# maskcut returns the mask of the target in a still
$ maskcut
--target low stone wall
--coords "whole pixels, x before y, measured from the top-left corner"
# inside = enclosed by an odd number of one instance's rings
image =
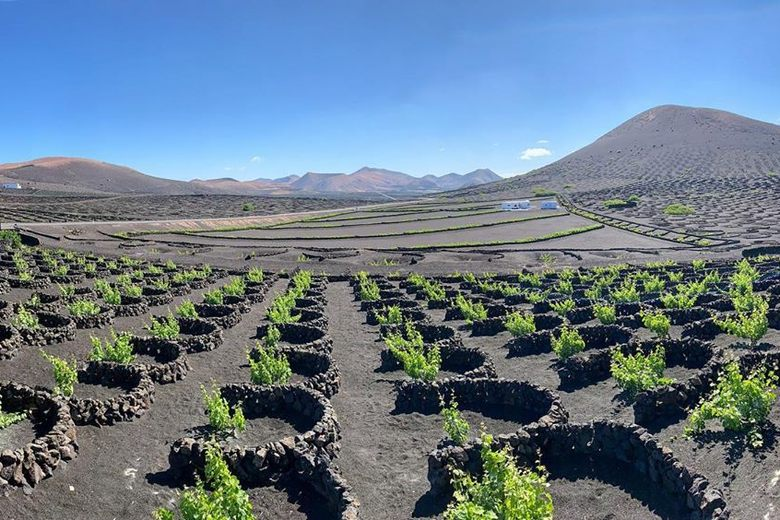
[[[132,297],[124,295],[123,294],[120,305],[109,305],[114,311],[115,316],[120,317],[130,317],[145,315],[149,310],[148,305],[145,299],[141,297]]]
[[[106,327],[113,323],[114,315],[114,310],[107,306],[101,306],[100,311],[97,315],[87,316],[72,316],[71,318],[74,322],[77,329],[92,329],[96,328],[98,329]]]
[[[335,457],[339,449],[340,429],[334,412],[328,400],[318,392],[299,385],[269,386],[241,385],[228,385],[221,388],[222,395],[232,407],[240,404],[247,419],[260,416],[289,416],[306,417],[312,425],[308,431],[260,446],[252,447],[223,447],[223,456],[232,473],[236,475],[244,486],[257,486],[270,485],[293,469],[296,459],[296,451],[303,449],[316,453],[322,453],[331,458]],[[207,442],[205,438],[186,437],[173,442],[169,456],[170,469],[175,478],[189,480],[202,472],[205,465],[205,451]]]
[[[425,312],[418,308],[410,307],[411,308],[401,309],[401,313],[405,321],[411,321],[417,323],[430,322],[430,317]],[[366,322],[370,325],[380,325],[377,316],[383,313],[383,309],[372,309],[367,312]]]
[[[681,365],[693,368],[699,368],[697,374],[685,381],[676,382],[637,394],[634,404],[634,419],[637,424],[648,425],[668,417],[675,417],[683,415],[688,409],[696,405],[701,399],[704,394],[710,390],[724,364],[724,359],[722,354],[710,345],[693,339],[686,339],[679,343],[676,348],[667,349],[667,364],[672,365]]]
[[[75,339],[76,331],[76,326],[72,319],[63,315],[47,312],[36,312],[40,326],[35,329],[19,329],[22,340],[29,345],[36,346],[48,345],[68,341]]]
[[[322,328],[295,323],[287,324],[276,324],[276,328],[281,332],[281,341],[302,348],[329,353],[332,351],[333,342],[331,337]],[[263,324],[257,328],[256,336],[259,340],[267,335],[268,324]]]
[[[307,378],[299,384],[317,391],[329,398],[336,394],[340,385],[340,379],[338,367],[330,355],[324,352],[293,347],[283,347],[279,349],[287,358],[293,372]],[[259,356],[257,351],[258,347],[253,347],[249,354],[253,359],[257,360]]]
[[[506,330],[504,322],[505,322],[505,317],[496,317],[473,321],[471,325],[472,336],[494,336]]]
[[[14,356],[21,346],[22,344],[22,339],[17,330],[8,325],[0,324],[0,359],[9,359]]]
[[[483,351],[475,347],[445,345],[440,347],[441,361],[441,370],[458,373],[470,378],[496,378],[497,374],[493,363]],[[385,371],[399,370],[403,368],[401,364],[387,347],[380,352],[381,361],[380,370]],[[426,345],[424,349],[429,350],[433,345]]]
[[[151,356],[155,359],[156,363],[135,363],[135,365],[142,367],[146,370],[154,382],[161,385],[174,383],[185,378],[190,366],[183,349],[178,343],[151,337],[132,336],[131,343],[135,354]]]
[[[160,288],[153,286],[145,286],[142,291],[142,295],[149,306],[153,307],[170,304],[173,300],[173,295],[169,290]]]
[[[195,308],[199,318],[212,323],[222,329],[228,329],[233,327],[241,321],[242,317],[240,311],[233,307],[228,305],[202,304],[195,304]]]
[[[214,350],[223,344],[223,339],[222,330],[213,323],[209,321],[201,319],[185,318],[177,317],[180,327],[180,335],[176,342],[180,344],[187,353],[196,353]]]
[[[526,423],[550,424],[568,421],[568,415],[563,406],[558,395],[548,389],[526,382],[502,379],[480,379],[458,378],[431,382],[413,381],[403,381],[397,386],[396,406],[395,411],[401,413],[417,412],[426,414],[439,413],[441,409],[441,401],[455,398],[461,409],[470,409],[478,412],[486,407],[496,407],[507,412],[506,416],[516,421],[518,417],[526,419]]]
[[[34,389],[14,383],[4,382],[0,384],[0,401],[5,412],[28,412],[40,433],[34,441],[23,447],[2,450],[0,454],[0,490],[8,486],[33,488],[42,480],[51,476],[61,462],[67,462],[76,458],[79,448],[76,438],[76,429],[66,402],[53,396],[42,389]]]
[[[242,314],[250,313],[251,309],[251,305],[245,296],[225,295],[223,298],[223,304],[227,305],[232,307]]]
[[[557,361],[557,370],[563,388],[578,388],[602,381],[610,377],[611,356],[614,350],[619,349],[625,355],[634,354],[638,350],[648,354],[659,345],[659,341],[649,341],[640,343],[634,342],[620,344],[611,348],[577,354],[567,359]],[[695,340],[679,340],[667,339],[660,343],[665,347],[665,358],[667,366],[683,366],[694,369],[702,369],[709,360],[715,357],[715,351],[711,345]]]
[[[513,434],[497,436],[492,447],[496,449],[509,448],[519,464],[532,468],[541,454],[542,460],[568,458],[574,454],[599,460],[615,460],[629,465],[639,474],[658,486],[659,492],[663,493],[659,500],[669,497],[678,502],[678,506],[687,511],[691,520],[726,520],[729,515],[723,494],[711,486],[707,479],[682,465],[655,437],[639,426],[605,421],[582,424],[560,423],[545,426],[532,425]],[[481,473],[480,441],[462,446],[447,446],[430,453],[428,478],[434,493],[438,495],[451,494],[452,469],[460,469],[476,475]]]
[[[360,310],[364,312],[374,309],[382,309],[387,306],[397,306],[403,309],[409,309],[413,308],[418,309],[420,308],[419,304],[415,301],[402,298],[397,298],[395,299],[373,301],[365,301],[360,303]]]
[[[107,362],[88,362],[84,367],[78,370],[78,383],[92,384],[113,387],[125,387],[129,388],[125,394],[107,400],[87,399],[80,399],[76,396],[69,398],[69,405],[74,422],[78,425],[93,425],[98,426],[111,425],[119,422],[128,421],[141,416],[149,409],[154,399],[155,388],[152,379],[144,369],[135,365],[125,365]]]
[[[295,451],[295,461],[294,470],[298,478],[311,486],[324,501],[324,509],[334,518],[340,520],[358,520],[360,503],[352,493],[350,487],[346,481],[334,467],[329,457],[298,446]]]

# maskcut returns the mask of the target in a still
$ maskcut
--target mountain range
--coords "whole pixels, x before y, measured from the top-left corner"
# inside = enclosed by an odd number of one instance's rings
[[[323,173],[309,172],[301,176],[293,175],[277,179],[260,179],[241,181],[231,178],[221,178],[204,180],[196,179],[188,182],[171,180],[147,175],[130,168],[89,159],[58,157],[47,157],[19,163],[0,164],[0,182],[19,182],[23,187],[65,192],[122,194],[129,193],[164,194],[176,195],[189,194],[279,195],[304,194],[382,194],[419,195],[469,187],[498,180],[502,178],[488,169],[481,169],[465,174],[450,173],[442,176],[427,175],[420,178],[400,172],[385,169],[364,167],[352,173]]]

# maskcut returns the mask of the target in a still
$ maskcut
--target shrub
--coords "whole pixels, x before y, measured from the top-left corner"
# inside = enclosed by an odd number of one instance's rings
[[[521,337],[532,333],[536,331],[536,328],[533,314],[529,313],[513,312],[507,316],[504,323],[505,327],[513,337]]]
[[[41,356],[52,365],[53,374],[55,379],[55,394],[70,397],[73,393],[75,384],[77,380],[76,360],[72,359],[70,363],[63,359],[49,354],[40,349]]]
[[[161,267],[152,264],[147,267],[146,271],[148,274],[159,275],[164,274],[164,269]]]
[[[217,305],[222,305],[224,301],[224,295],[222,291],[218,288],[213,290],[204,292],[204,303],[208,304]]]
[[[159,321],[156,317],[151,317],[151,323],[144,327],[154,337],[163,340],[171,341],[177,339],[180,333],[180,326],[178,321],[171,313],[166,317],[162,317]]]
[[[553,516],[553,500],[548,490],[547,477],[543,468],[520,470],[511,454],[509,447],[501,450],[492,450],[493,437],[483,433],[481,443],[481,456],[484,475],[479,480],[460,469],[453,470],[452,484],[454,488],[453,501],[447,508],[444,514],[445,520],[509,520],[513,519],[532,520],[551,520]]]
[[[479,281],[478,286],[479,290],[484,293],[493,292],[497,292],[505,297],[522,293],[521,289],[508,283],[503,281],[497,282]]]
[[[265,277],[264,273],[262,269],[257,267],[250,268],[245,276],[247,280],[253,283],[260,283],[264,281]]]
[[[464,445],[469,439],[470,431],[470,427],[467,421],[463,419],[458,407],[458,403],[453,398],[447,406],[442,400],[442,404],[441,414],[443,418],[443,430],[453,442],[459,445]]]
[[[403,321],[403,315],[401,309],[398,305],[393,305],[389,307],[384,307],[382,313],[377,313],[376,317],[379,324],[401,324]]]
[[[422,288],[426,300],[437,301],[444,301],[446,294],[444,287],[436,281],[432,281],[426,280],[426,282]]]
[[[97,279],[94,284],[95,289],[100,297],[108,304],[113,305],[117,305],[121,304],[121,294],[119,290],[113,287],[105,280]]]
[[[539,275],[535,273],[520,273],[518,276],[518,282],[523,285],[526,285],[532,287],[540,287],[542,283]]]
[[[615,323],[616,319],[616,310],[614,305],[605,304],[601,305],[596,304],[598,305],[594,305],[593,310],[596,317],[601,323],[606,325]]]
[[[558,293],[570,295],[573,293],[573,285],[571,280],[565,279],[566,280],[561,280],[556,284],[555,289]]]
[[[253,384],[264,385],[282,385],[288,383],[292,375],[292,371],[287,357],[282,353],[277,351],[275,340],[267,335],[265,339],[265,346],[261,346],[259,342],[257,344],[257,360],[250,356],[248,358],[250,369],[250,378]]]
[[[615,198],[613,199],[608,199],[603,201],[603,205],[607,208],[623,208],[628,207],[634,205],[623,199]]]
[[[612,376],[620,387],[633,399],[639,393],[660,386],[673,383],[672,379],[663,377],[663,372],[666,368],[665,355],[665,350],[663,346],[659,346],[648,355],[644,355],[639,351],[635,354],[624,355],[620,349],[614,349],[611,358],[610,371]]]
[[[705,268],[707,261],[702,259],[696,259],[692,260],[692,267],[695,271],[699,271]]]
[[[663,279],[662,280],[659,276],[651,275],[643,280],[643,289],[645,293],[653,293],[660,292],[664,290],[666,285]]]
[[[469,283],[477,283],[477,280],[475,275],[471,272],[468,272],[464,273],[457,273],[456,276],[459,275],[462,281]]]
[[[691,414],[685,432],[689,436],[702,432],[707,421],[715,419],[720,420],[722,427],[727,430],[747,432],[749,443],[755,447],[761,447],[763,440],[760,429],[767,419],[772,405],[776,399],[777,375],[763,366],[746,377],[741,374],[739,366],[735,361],[727,364],[717,382],[713,394],[707,399],[702,401]]]
[[[76,317],[95,316],[99,314],[101,310],[100,306],[91,300],[83,299],[75,301],[68,305],[68,309],[71,315]]]
[[[151,285],[155,288],[161,290],[166,290],[166,291],[170,289],[170,282],[166,279],[162,278],[158,278],[151,281]]]
[[[641,312],[640,315],[642,318],[643,325],[654,333],[660,338],[663,338],[668,336],[671,324],[669,319],[666,315],[659,311],[654,312]]]
[[[292,286],[291,291],[296,297],[301,297],[308,291],[311,286],[312,280],[312,275],[311,271],[299,270],[291,277]]]
[[[584,341],[577,330],[564,327],[558,337],[552,336],[552,349],[559,359],[566,359],[584,350],[586,345]]]
[[[466,324],[471,324],[475,321],[487,319],[487,311],[481,303],[472,301],[466,298],[462,294],[458,294],[455,300],[455,304],[460,311]]]
[[[540,303],[547,300],[548,295],[548,291],[528,291],[524,293],[525,297],[528,301],[528,302],[533,304]]]
[[[674,203],[665,207],[663,211],[666,215],[677,216],[685,216],[693,214],[695,211],[692,207],[681,203]]]
[[[19,308],[11,323],[16,329],[33,330],[39,329],[40,325],[38,318],[36,314],[28,310],[22,304]]]
[[[595,284],[594,285],[585,290],[584,293],[585,297],[592,301],[598,300],[602,298],[602,293],[603,289],[601,284]]]
[[[688,284],[680,284],[676,286],[675,293],[666,293],[660,296],[661,301],[666,308],[675,309],[690,309],[695,305],[698,298],[706,289],[706,285],[702,282],[692,282]]]
[[[242,204],[242,211],[247,212],[253,211],[256,209],[256,205],[253,203],[249,202]]]
[[[10,230],[0,230],[0,243],[1,243],[13,249],[19,248],[22,244],[21,236],[18,232]]]
[[[567,314],[574,310],[575,306],[575,303],[572,299],[568,298],[562,300],[554,301],[550,302],[550,307],[560,316],[566,318]]]
[[[736,317],[731,317],[721,320],[715,320],[715,323],[723,330],[729,334],[736,336],[740,338],[750,340],[752,347],[755,347],[768,330],[768,301],[764,298],[760,296],[756,299],[756,305],[750,312],[739,312]]]
[[[178,511],[182,520],[254,520],[252,505],[247,494],[241,487],[239,480],[231,474],[227,465],[223,459],[220,446],[216,443],[211,443],[207,446],[205,455],[206,463],[205,468],[206,484],[198,479],[195,488],[184,491],[178,505]],[[161,507],[155,513],[155,520],[175,520],[175,512]],[[213,490],[210,494],[206,490],[206,485]]]
[[[131,343],[132,334],[128,332],[121,332],[118,335],[112,327],[111,332],[111,340],[107,339],[103,343],[98,337],[90,337],[92,348],[89,358],[90,361],[108,361],[123,364],[131,364],[135,357]]]
[[[243,278],[237,277],[232,277],[231,280],[222,287],[222,293],[229,296],[242,296],[245,294],[246,288],[245,282]]]
[[[184,300],[175,310],[177,316],[185,318],[190,318],[195,319],[200,318],[194,304],[189,300]]]
[[[122,286],[122,290],[125,295],[132,297],[141,297],[143,289],[140,285],[132,284]]]
[[[292,314],[295,304],[296,297],[294,293],[288,291],[288,292],[280,295],[276,297],[266,313],[267,317],[271,322],[276,324],[291,323],[299,321],[301,316]]]
[[[359,296],[362,301],[378,301],[380,298],[380,289],[378,285],[374,280],[366,279],[365,281],[361,281],[359,288]]]
[[[223,398],[216,384],[212,383],[212,388],[210,392],[202,385],[200,387],[209,420],[210,427],[220,435],[230,435],[235,433],[245,431],[246,423],[242,408],[240,404],[233,408],[232,412],[227,400]]]
[[[556,192],[547,188],[539,186],[532,188],[532,192],[534,196],[539,197],[552,196],[556,194]]]
[[[63,285],[61,284],[57,284],[58,289],[59,293],[62,297],[71,297],[75,295],[75,286],[72,284],[67,284]]]
[[[610,295],[613,301],[617,303],[627,303],[638,302],[640,298],[635,282],[627,279],[621,283],[620,287],[611,291]]]
[[[411,378],[431,381],[435,379],[441,366],[441,355],[438,346],[431,347],[426,350],[423,341],[422,335],[416,330],[411,322],[405,322],[405,334],[390,334],[385,337],[385,341],[394,357],[402,364],[404,370]]]
[[[27,417],[27,414],[23,412],[19,412],[11,413],[3,412],[2,407],[2,403],[0,400],[0,431],[12,425],[22,421]]]

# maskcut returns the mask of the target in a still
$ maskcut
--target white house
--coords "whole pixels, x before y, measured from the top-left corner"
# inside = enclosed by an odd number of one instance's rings
[[[557,201],[553,200],[545,200],[547,201],[542,201],[540,207],[542,209],[559,209],[559,206]]]
[[[18,183],[3,183],[0,187],[2,189],[12,190],[16,190],[21,189],[21,185]]]
[[[523,211],[531,209],[531,205],[529,200],[516,200],[514,201],[504,201],[501,205],[501,209],[505,211]]]

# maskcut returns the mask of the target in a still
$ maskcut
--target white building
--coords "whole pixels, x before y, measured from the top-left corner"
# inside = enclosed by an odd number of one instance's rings
[[[547,201],[542,201],[540,207],[542,209],[559,209],[559,206],[557,201],[553,200],[545,200]]]
[[[505,211],[522,211],[531,209],[531,205],[529,200],[516,200],[514,201],[504,201],[501,205],[501,209]]]
[[[3,183],[0,187],[1,189],[14,190],[21,189],[21,185],[18,183]]]

